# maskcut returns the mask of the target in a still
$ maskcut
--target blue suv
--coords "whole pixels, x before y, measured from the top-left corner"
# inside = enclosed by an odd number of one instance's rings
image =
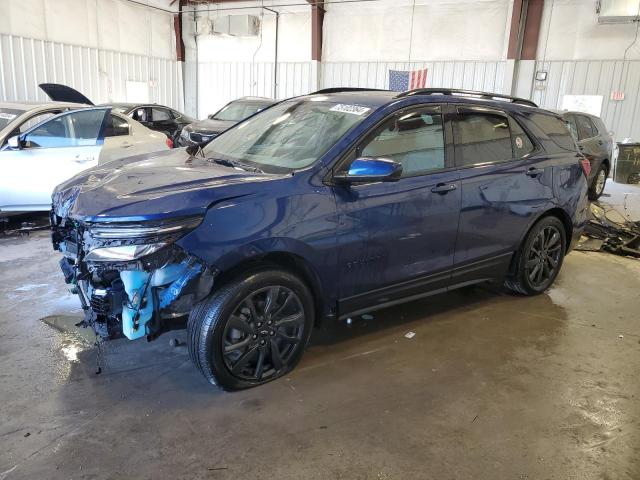
[[[152,339],[187,317],[188,347],[192,361],[210,383],[232,390],[255,386],[285,375],[299,362],[314,326],[327,319],[338,319],[480,282],[499,281],[520,295],[540,294],[553,283],[568,252],[580,234],[586,219],[588,161],[581,155],[562,118],[523,99],[494,94],[442,89],[422,89],[402,93],[352,89],[330,89],[280,102],[236,125],[202,148],[180,149],[121,160],[87,170],[57,187],[53,195],[52,232],[54,247],[64,253],[60,264],[66,280],[77,292],[85,312],[84,323],[104,338]]]

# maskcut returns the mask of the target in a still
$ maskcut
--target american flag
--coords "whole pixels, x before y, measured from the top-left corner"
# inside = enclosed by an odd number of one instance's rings
[[[389,89],[393,91],[405,91],[419,88],[423,88],[426,86],[427,72],[427,68],[424,69],[411,71],[407,71],[389,70]]]

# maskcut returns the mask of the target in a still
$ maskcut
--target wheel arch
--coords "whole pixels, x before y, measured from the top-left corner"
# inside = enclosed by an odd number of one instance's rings
[[[553,207],[545,211],[534,219],[526,230],[520,241],[518,248],[521,248],[529,234],[529,233],[539,221],[548,216],[553,216],[559,219],[562,223],[564,227],[566,244],[565,247],[565,255],[568,251],[570,246],[573,233],[573,223],[569,214],[563,209],[559,207]]]
[[[253,270],[274,267],[287,271],[295,275],[305,283],[311,292],[314,300],[315,310],[315,326],[319,325],[328,312],[325,309],[326,305],[325,294],[320,277],[311,264],[301,256],[294,253],[281,251],[272,251],[245,259],[229,268],[221,271],[215,280],[218,285],[222,285],[244,273]]]

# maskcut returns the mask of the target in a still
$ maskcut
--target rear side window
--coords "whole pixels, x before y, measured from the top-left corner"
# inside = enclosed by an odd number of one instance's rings
[[[456,165],[463,166],[509,160],[513,157],[511,134],[507,117],[499,114],[483,113],[461,113],[453,120],[453,129],[456,161]]]
[[[514,158],[520,158],[525,156],[534,150],[534,145],[529,137],[516,120],[510,118],[509,123],[511,131],[512,144],[513,154]]]
[[[170,111],[166,109],[160,108],[152,108],[152,121],[154,122],[171,120],[173,117]]]
[[[588,117],[580,115],[575,115],[576,122],[576,126],[579,140],[583,140],[597,136],[597,131]]]
[[[572,116],[566,116],[565,119],[566,124],[571,134],[576,141],[578,140],[578,134],[577,127],[575,122],[575,118]]]
[[[122,136],[129,135],[129,125],[127,121],[121,118],[114,115],[110,115],[106,127],[104,136],[109,137]]]
[[[571,151],[575,151],[576,148],[574,140],[571,135],[565,122],[558,117],[541,113],[531,113],[528,117],[553,143],[562,149]]]
[[[412,176],[444,168],[445,164],[444,155],[444,140],[442,115],[438,113],[433,113],[433,108],[429,111],[419,110],[393,117],[385,122],[377,131],[374,137],[360,149],[360,156],[391,159],[401,164],[403,168],[402,176]]]

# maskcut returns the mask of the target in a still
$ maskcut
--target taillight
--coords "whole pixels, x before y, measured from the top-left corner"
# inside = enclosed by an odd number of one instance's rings
[[[591,171],[591,165],[588,159],[584,157],[583,156],[580,160],[583,170],[587,178],[590,175]]]
[[[171,140],[168,136],[166,139],[166,144],[170,150],[171,149],[172,149],[174,145],[172,139]]]

